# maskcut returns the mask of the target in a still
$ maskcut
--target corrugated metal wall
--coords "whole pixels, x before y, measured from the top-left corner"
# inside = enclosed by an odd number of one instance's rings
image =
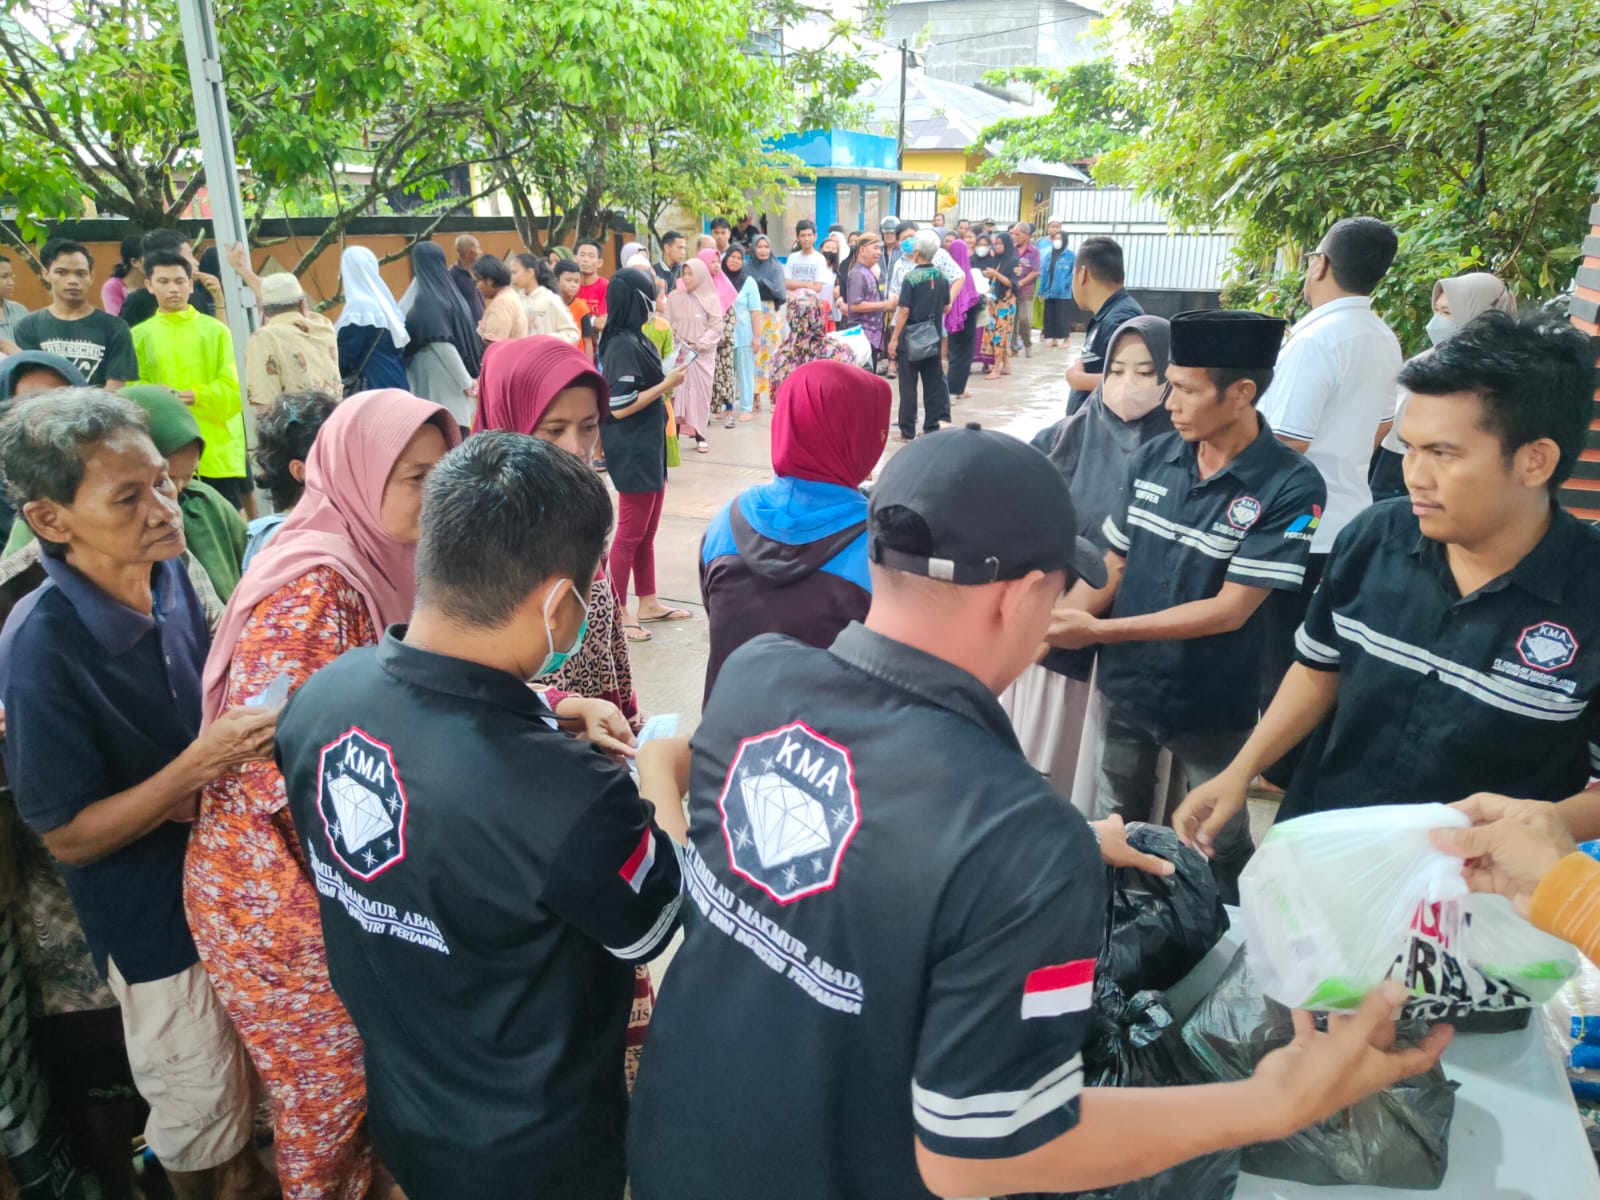
[[[1007,187],[979,188],[960,188],[958,192],[958,217],[973,220],[988,220],[1011,224],[1021,219],[1021,187]]]
[[[936,188],[904,188],[900,189],[897,214],[901,219],[922,222],[931,222],[938,208],[938,193]]]
[[[1174,234],[1140,233],[1115,233],[1114,238],[1123,249],[1127,288],[1218,292],[1233,261],[1232,253],[1239,239],[1229,234]],[[1074,249],[1086,238],[1095,234],[1068,231],[1068,245]]]
[[[1065,226],[1121,226],[1146,225],[1167,226],[1169,220],[1164,210],[1152,200],[1139,198],[1131,189],[1089,188],[1054,188],[1051,195],[1050,219],[1062,221]]]

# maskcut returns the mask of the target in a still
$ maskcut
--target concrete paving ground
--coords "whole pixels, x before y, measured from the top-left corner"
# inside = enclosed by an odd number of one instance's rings
[[[708,639],[698,580],[699,545],[706,526],[719,509],[744,488],[771,479],[770,411],[764,411],[752,422],[726,431],[717,423],[709,436],[710,453],[696,454],[689,439],[683,441],[683,466],[671,471],[656,546],[658,588],[663,601],[694,613],[694,620],[650,625],[652,641],[631,646],[635,684],[645,713],[680,713],[680,732],[690,733],[699,721]],[[1063,372],[1081,347],[1081,333],[1064,347],[1035,346],[1031,357],[1014,360],[1011,376],[990,382],[975,370],[966,400],[953,403],[952,416],[957,423],[976,422],[1026,439],[1063,414],[1068,391]],[[1252,800],[1252,823],[1259,841],[1276,806],[1269,800]],[[892,434],[883,461],[902,448]]]

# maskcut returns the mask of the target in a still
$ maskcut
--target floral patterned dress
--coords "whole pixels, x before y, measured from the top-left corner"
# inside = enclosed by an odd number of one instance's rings
[[[283,779],[271,761],[236,768],[206,787],[185,863],[185,901],[189,924],[202,960],[270,1094],[274,1115],[278,1171],[284,1200],[360,1200],[371,1187],[372,1157],[365,1127],[366,1098],[362,1041],[330,984],[316,893],[287,808]],[[225,703],[230,708],[265,690],[280,675],[289,674],[292,690],[347,650],[376,643],[380,635],[359,593],[332,567],[318,567],[261,602],[245,626],[230,667]]]
[[[727,412],[733,408],[737,399],[737,387],[734,366],[734,334],[737,309],[731,304],[722,317],[722,339],[716,351],[711,402],[711,413]]]
[[[754,343],[756,378],[755,408],[759,411],[765,399],[770,405],[772,359],[781,341],[782,319],[776,305],[770,301],[764,301],[761,312],[754,315],[755,332]]]

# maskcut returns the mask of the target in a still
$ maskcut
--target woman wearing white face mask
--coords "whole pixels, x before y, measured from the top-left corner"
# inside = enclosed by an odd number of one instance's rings
[[[1107,352],[1108,365],[1101,384],[1080,410],[1060,423],[1045,450],[1069,483],[1081,536],[1107,550],[1103,526],[1108,515],[1126,510],[1131,456],[1142,444],[1171,430],[1171,419],[1164,407],[1171,327],[1166,319],[1145,314],[1127,321],[1116,333]],[[1091,706],[1094,650],[1070,651],[1047,648],[1048,652],[1000,697],[1029,761],[1048,778],[1056,791],[1087,813],[1094,800],[1094,773],[1102,724],[1096,706]]]
[[[1515,314],[1517,310],[1515,299],[1504,282],[1490,272],[1474,272],[1462,276],[1443,279],[1434,284],[1432,303],[1433,314],[1426,327],[1430,343],[1435,346],[1449,339],[1464,326],[1484,312],[1495,310]],[[1407,494],[1402,469],[1404,446],[1398,435],[1404,404],[1403,396],[1391,427],[1374,456],[1369,480],[1374,502],[1395,498]]]

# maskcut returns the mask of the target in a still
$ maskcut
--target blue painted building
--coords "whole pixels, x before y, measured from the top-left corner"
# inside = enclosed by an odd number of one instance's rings
[[[890,137],[844,130],[816,130],[786,135],[766,142],[767,150],[791,154],[805,164],[781,211],[767,213],[767,228],[774,237],[781,255],[793,244],[793,228],[800,219],[813,219],[822,233],[835,223],[851,231],[876,230],[884,216],[895,213],[902,184],[936,185],[938,174],[901,170],[896,167],[896,140]]]

